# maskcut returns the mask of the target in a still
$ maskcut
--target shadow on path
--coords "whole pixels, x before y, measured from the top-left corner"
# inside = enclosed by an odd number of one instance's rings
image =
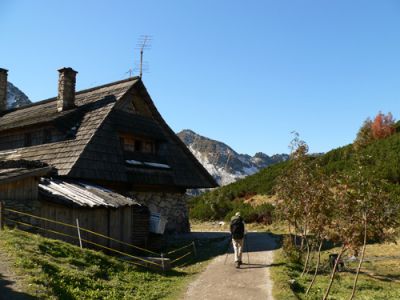
[[[246,263],[242,263],[242,266],[241,264],[240,269],[253,269],[264,268],[268,268],[283,265],[283,263],[273,264],[275,263],[269,264],[258,264]]]
[[[280,248],[280,240],[281,236],[270,233],[258,232],[251,232],[246,235],[244,240],[243,255],[246,255],[246,252],[251,253],[253,252],[272,251]],[[229,253],[233,253],[233,248],[232,243],[229,242],[227,252]],[[230,238],[230,234],[226,237]],[[272,239],[275,242],[271,242]]]
[[[15,283],[15,282],[5,279],[1,273],[0,276],[0,300],[30,300],[39,299],[22,292],[15,291],[12,287]]]

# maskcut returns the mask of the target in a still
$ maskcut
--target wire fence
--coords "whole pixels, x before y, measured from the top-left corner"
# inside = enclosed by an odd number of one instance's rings
[[[4,207],[4,203],[0,200],[0,231],[4,228],[5,221],[16,225],[33,228],[42,231],[50,233],[66,238],[70,238],[79,242],[82,249],[83,242],[87,245],[91,245],[96,247],[119,255],[123,257],[123,260],[135,265],[147,268],[158,269],[165,271],[173,267],[179,266],[182,261],[190,256],[196,257],[196,246],[194,242],[173,250],[166,253],[159,253],[131,244],[79,226],[79,221],[77,218],[77,225],[74,225],[46,218],[9,208]],[[100,237],[145,253],[150,255],[147,257],[143,257],[124,252],[117,249],[100,244],[88,239],[82,239],[80,233],[81,231]],[[10,218],[5,216],[5,212],[7,212],[15,215],[24,216],[54,224],[60,225],[64,228],[74,228],[77,232],[76,236],[57,230],[46,228]]]

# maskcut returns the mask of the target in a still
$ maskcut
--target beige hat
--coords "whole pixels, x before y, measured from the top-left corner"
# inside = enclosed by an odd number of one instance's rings
[[[235,216],[240,216],[240,212],[236,212]]]

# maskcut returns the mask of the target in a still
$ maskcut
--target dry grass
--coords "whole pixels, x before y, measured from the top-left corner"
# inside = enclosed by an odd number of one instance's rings
[[[192,232],[225,232],[229,231],[229,222],[219,221],[199,222],[201,221],[191,220],[190,223]],[[255,223],[246,224],[246,230],[254,232],[272,232],[276,234],[283,234],[287,233],[287,227],[282,223],[278,223],[276,222],[270,225]]]
[[[245,203],[252,205],[253,207],[261,205],[267,203],[271,204],[275,204],[277,200],[277,196],[275,195],[266,195],[258,194],[244,200],[244,204]]]
[[[190,223],[191,231],[194,232],[224,232],[229,231],[229,224],[228,222],[220,221],[204,221],[191,220]]]
[[[355,299],[368,299],[372,300],[379,299],[400,299],[400,244],[389,243],[387,244],[371,244],[367,246],[365,258],[360,275]],[[274,263],[280,265],[272,270],[273,278],[280,282],[275,288],[274,292],[277,299],[290,299],[294,292],[295,296],[299,299],[321,299],[324,292],[328,284],[330,274],[330,270],[328,266],[328,257],[330,253],[335,253],[339,252],[339,248],[335,248],[323,251],[321,260],[324,271],[318,276],[315,284],[309,296],[305,297],[304,293],[311,279],[311,275],[300,277],[302,266],[293,263],[289,263],[280,249],[275,256],[276,261]],[[351,293],[355,272],[358,262],[347,262],[345,264],[345,271],[338,273],[332,288],[330,299],[347,299]],[[289,287],[288,280],[293,278],[296,283],[292,292]],[[389,258],[392,256],[397,256],[397,258]]]
[[[378,244],[368,245],[367,247],[365,256],[367,261],[363,265],[362,271],[368,276],[378,279],[390,281],[400,283],[400,240],[398,240],[396,244],[392,243],[388,244]],[[397,256],[397,258],[391,259],[387,259],[391,256]],[[383,259],[381,260],[374,260],[368,261],[368,259],[376,259]],[[399,287],[400,290],[400,284]]]

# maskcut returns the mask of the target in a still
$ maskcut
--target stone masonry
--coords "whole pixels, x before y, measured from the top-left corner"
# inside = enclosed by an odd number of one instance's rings
[[[59,112],[70,109],[75,107],[75,94],[76,76],[77,72],[71,68],[63,68],[59,70],[58,98],[57,96],[57,109]]]
[[[155,213],[159,213],[168,220],[166,227],[166,233],[183,233],[190,232],[189,215],[187,205],[187,195],[180,193],[162,193],[137,192],[133,192],[129,195],[140,203],[148,207],[150,211]]]

